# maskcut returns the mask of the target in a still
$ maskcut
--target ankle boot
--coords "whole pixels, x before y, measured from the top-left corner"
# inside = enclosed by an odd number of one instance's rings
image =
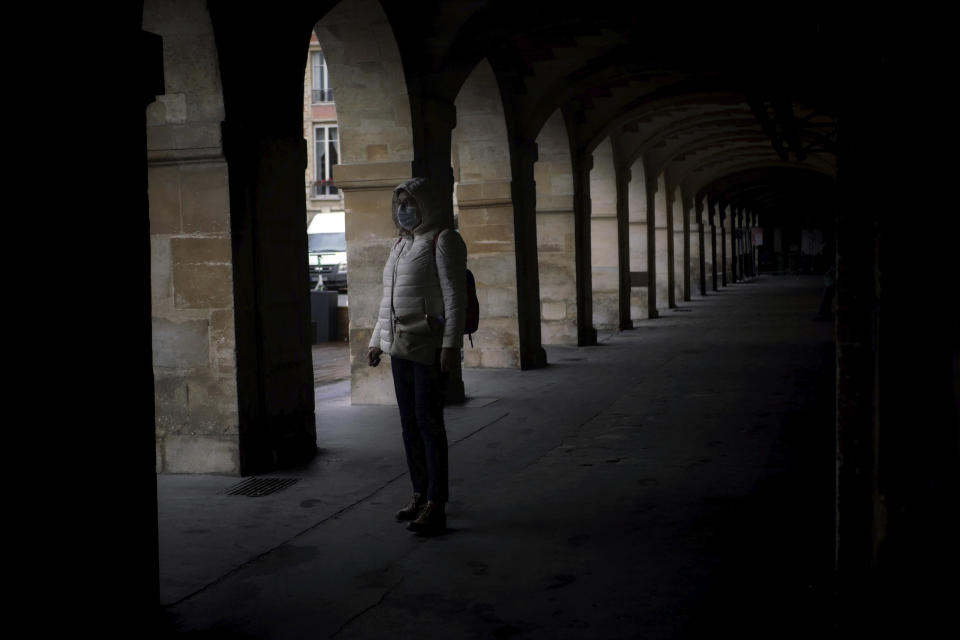
[[[411,502],[396,512],[396,520],[412,520],[416,518],[426,503],[427,502],[425,497],[418,493],[414,493]]]
[[[445,509],[445,505],[440,502],[428,501],[422,509],[416,519],[407,526],[407,529],[418,533],[433,534],[443,532],[446,528]]]

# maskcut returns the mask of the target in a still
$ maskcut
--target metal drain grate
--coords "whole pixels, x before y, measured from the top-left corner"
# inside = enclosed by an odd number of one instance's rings
[[[269,477],[265,478],[250,478],[239,483],[225,490],[223,493],[229,495],[239,495],[251,497],[259,497],[275,493],[288,487],[299,481],[299,478],[284,478]]]

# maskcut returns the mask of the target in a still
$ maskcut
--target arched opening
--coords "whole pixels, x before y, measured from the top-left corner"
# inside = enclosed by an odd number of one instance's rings
[[[540,290],[542,343],[547,344],[577,344],[575,225],[573,199],[573,179],[568,137],[562,114],[558,109],[545,123],[537,138],[538,159],[534,168],[536,185],[537,219],[537,244]]]
[[[469,269],[474,273],[480,309],[479,329],[474,338],[475,347],[464,348],[464,365],[470,367],[519,368],[520,362],[514,212],[511,191],[511,167],[506,124],[498,85],[493,69],[486,59],[477,65],[458,92],[455,102],[457,125],[451,132],[451,160],[454,176],[454,213],[457,226],[467,246]]]
[[[350,398],[354,404],[394,404],[395,400],[389,367],[368,367],[366,354],[381,299],[383,266],[397,233],[390,212],[393,187],[412,176],[413,144],[409,99],[401,58],[391,25],[380,3],[375,0],[343,0],[318,21],[313,32],[322,49],[329,85],[319,87],[319,98],[330,98],[323,91],[331,91],[336,104],[336,113],[339,163],[331,168],[333,184],[342,199],[346,253],[349,314],[350,378]]]
[[[590,173],[591,220],[591,256],[593,303],[593,325],[599,331],[616,331],[619,327],[619,275],[616,177],[612,142],[608,136],[593,150],[593,167]]]
[[[303,135],[306,141],[307,159],[305,175],[306,220],[308,253],[312,358],[315,387],[341,382],[349,389],[350,367],[349,330],[348,268],[343,195],[333,178],[333,170],[340,160],[340,140],[335,91],[325,53],[314,28],[311,32],[304,76]]]

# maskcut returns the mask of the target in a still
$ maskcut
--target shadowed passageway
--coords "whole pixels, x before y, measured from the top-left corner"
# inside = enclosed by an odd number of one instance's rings
[[[204,637],[336,638],[647,638],[708,637],[728,630],[740,637],[828,637],[830,625],[834,458],[834,325],[814,322],[822,278],[767,276],[696,300],[591,347],[548,347],[550,367],[536,371],[466,369],[463,376],[471,397],[465,405],[447,408],[451,472],[450,532],[437,538],[415,538],[391,514],[410,494],[395,407],[349,405],[347,381],[317,389],[319,455],[308,465],[277,476],[300,478],[296,484],[271,496],[252,498],[221,495],[237,478],[159,475],[161,594],[172,627]]]

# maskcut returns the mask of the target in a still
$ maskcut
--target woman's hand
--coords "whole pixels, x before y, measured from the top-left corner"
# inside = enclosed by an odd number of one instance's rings
[[[382,350],[378,347],[370,347],[368,351],[368,365],[372,367],[378,366],[380,362],[380,358],[382,354]]]
[[[440,367],[442,372],[446,373],[451,371],[455,368],[459,358],[459,349],[451,348],[442,348],[440,359]]]

